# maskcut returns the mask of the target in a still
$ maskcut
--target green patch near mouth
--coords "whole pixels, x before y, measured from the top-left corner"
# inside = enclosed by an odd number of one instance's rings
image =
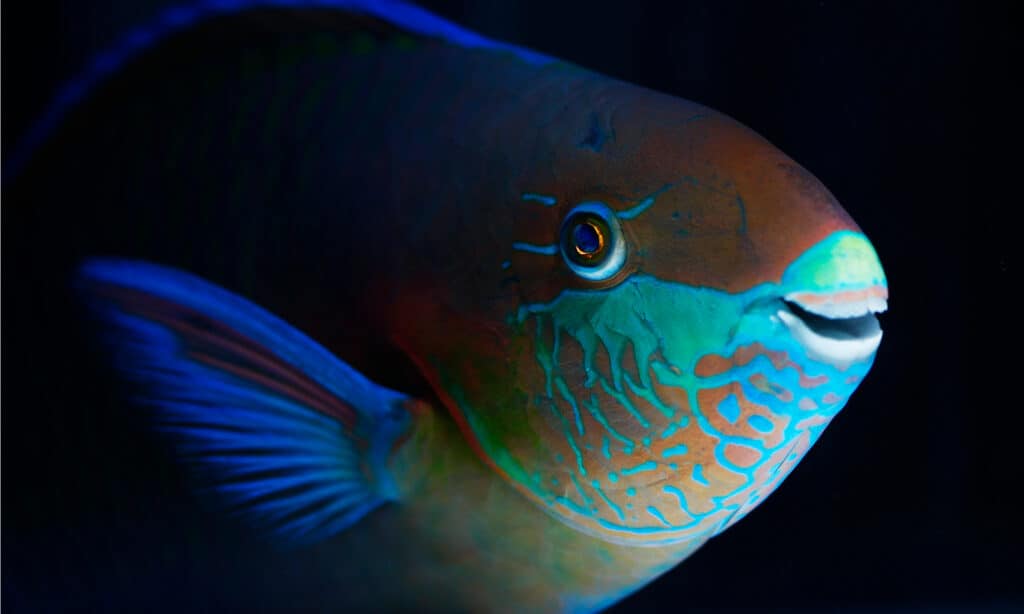
[[[840,231],[831,235],[800,256],[787,270],[782,279],[782,288],[787,292],[831,293],[848,290],[857,290],[875,286],[886,286],[887,282],[878,257],[872,245],[863,234],[851,231]]]

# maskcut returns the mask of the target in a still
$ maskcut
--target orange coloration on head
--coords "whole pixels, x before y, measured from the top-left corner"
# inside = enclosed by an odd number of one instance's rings
[[[440,394],[481,457],[528,498],[577,529],[615,543],[665,544],[714,535],[765,496],[811,444],[827,415],[840,397],[827,395],[840,381],[808,362],[773,310],[782,308],[782,281],[799,259],[836,234],[860,232],[827,190],[802,168],[741,124],[704,107],[586,74],[566,86],[565,72],[542,73],[518,99],[530,121],[487,126],[487,139],[524,144],[502,153],[501,174],[464,189],[473,205],[442,221],[460,229],[449,248],[463,256],[460,267],[436,270],[431,261],[417,262],[406,273],[440,302],[425,311],[441,311],[458,335],[426,325],[441,320],[403,311],[394,315],[392,326]],[[577,269],[567,221],[600,206],[606,225],[588,226],[585,232],[620,232],[623,264],[606,276],[588,277]],[[609,136],[595,149],[585,137],[596,126]],[[609,251],[615,237],[601,234],[591,242]],[[546,95],[555,87],[572,95],[553,103]]]

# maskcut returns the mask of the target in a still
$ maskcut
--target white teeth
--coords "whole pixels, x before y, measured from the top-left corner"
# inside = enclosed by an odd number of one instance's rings
[[[876,320],[872,317],[873,325],[869,323],[866,333],[843,338],[823,335],[811,329],[803,320],[787,310],[779,310],[776,315],[787,327],[793,336],[806,350],[810,358],[831,364],[844,371],[849,365],[869,357],[879,346],[883,333]]]
[[[855,301],[831,302],[827,300],[823,302],[811,301],[806,300],[807,294],[796,292],[785,296],[786,300],[796,304],[806,311],[825,317],[835,319],[857,317],[873,313],[880,313],[887,310],[887,299],[877,296],[868,296],[861,300]]]

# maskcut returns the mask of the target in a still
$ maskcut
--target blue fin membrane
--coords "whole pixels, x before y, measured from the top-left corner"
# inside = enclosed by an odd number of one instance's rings
[[[233,508],[255,524],[289,541],[305,542],[325,538],[349,526],[385,501],[398,498],[386,464],[388,456],[412,426],[403,395],[376,385],[291,326],[256,305],[187,273],[152,264],[117,260],[91,260],[80,269],[78,285],[106,325],[104,338],[111,348],[117,370],[137,386],[137,401],[154,408],[159,429],[169,434],[182,458],[197,469],[203,483],[216,491]]]

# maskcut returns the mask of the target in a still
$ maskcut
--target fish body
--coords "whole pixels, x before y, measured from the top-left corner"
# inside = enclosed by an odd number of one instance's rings
[[[867,374],[882,334],[872,314],[884,309],[888,286],[874,250],[858,227],[816,178],[751,130],[706,107],[621,82],[536,53],[488,41],[402,3],[314,2],[292,9],[277,3],[204,4],[170,13],[134,33],[53,107],[6,193],[16,195],[19,226],[42,230],[46,207],[77,186],[68,230],[21,237],[19,245],[67,244],[84,261],[76,286],[102,322],[115,362],[181,455],[244,517],[285,541],[321,544],[339,553],[323,602],[369,609],[592,611],[608,606],[661,574],[749,512],[787,476]],[[199,231],[216,243],[188,241]]]

